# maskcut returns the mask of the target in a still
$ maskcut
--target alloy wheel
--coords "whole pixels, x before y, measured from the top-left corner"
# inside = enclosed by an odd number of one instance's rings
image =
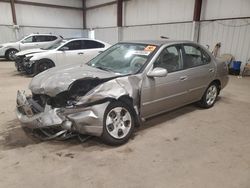
[[[215,101],[218,93],[217,87],[215,85],[211,85],[208,89],[206,95],[206,101],[208,105],[212,105]]]

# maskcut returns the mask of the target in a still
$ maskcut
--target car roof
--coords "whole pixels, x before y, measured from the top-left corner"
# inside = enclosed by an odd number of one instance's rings
[[[171,40],[165,39],[163,40],[144,40],[128,41],[122,41],[119,43],[131,43],[146,44],[156,45],[157,46],[161,46],[165,44],[177,44],[186,43],[190,43],[197,44],[192,41],[186,40]]]
[[[95,41],[101,43],[105,45],[109,45],[109,44],[103,41],[96,39],[86,38],[81,37],[77,38],[68,38],[67,41],[69,42],[77,40],[88,40]]]
[[[78,37],[80,38],[75,37],[77,38],[66,38],[69,40],[87,40],[100,41],[100,40],[88,38]]]

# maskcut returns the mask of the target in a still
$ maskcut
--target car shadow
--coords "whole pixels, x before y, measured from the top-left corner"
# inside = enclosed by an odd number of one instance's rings
[[[31,145],[39,144],[46,142],[50,144],[55,146],[64,147],[79,146],[87,150],[93,151],[94,150],[102,150],[114,147],[106,145],[97,137],[90,137],[86,136],[87,140],[81,141],[76,137],[61,141],[55,140],[42,141],[23,129],[20,123],[17,119],[13,119],[15,120],[8,121],[6,125],[6,130],[0,133],[0,137],[4,138],[0,142],[0,149],[6,150],[25,147]],[[153,127],[158,126],[163,123],[177,118],[199,110],[206,110],[199,107],[194,103],[194,104],[187,105],[171,111],[158,115],[148,119],[136,130],[131,139],[134,140],[139,135],[143,134],[142,132],[146,131]],[[221,103],[221,97],[218,97],[217,102]]]
[[[24,72],[14,71],[15,72],[11,72],[10,75],[10,76],[14,76],[14,77],[18,76],[22,76],[28,78],[33,78],[34,76],[33,75],[29,75]]]
[[[175,119],[179,117],[195,111],[198,110],[202,110],[202,109],[198,107],[194,104],[190,104],[190,105],[185,106],[171,111],[160,114],[148,119],[144,122],[143,123],[138,130],[138,132],[139,132],[146,129],[151,128],[165,122],[167,122],[171,120]]]
[[[206,110],[205,108],[201,108],[197,103],[193,103],[176,109],[171,111],[160,114],[148,119],[141,125],[137,131],[137,133],[144,130],[158,125],[162,123],[167,122],[174,119],[178,118],[178,117],[186,115],[195,111]],[[221,98],[219,95],[216,101],[217,102],[221,102]]]
[[[64,140],[51,140],[43,141],[33,135],[31,131],[26,130],[22,128],[20,122],[16,119],[9,121],[6,123],[6,127],[4,131],[0,132],[0,138],[2,138],[0,141],[0,150],[9,150],[18,148],[22,148],[27,146],[34,145],[47,142],[51,145],[55,146],[59,146],[61,148],[75,146],[80,146],[84,148],[88,148],[99,146],[97,147],[103,148],[107,148],[111,147],[102,143],[100,139],[96,137],[86,136],[83,135],[82,141],[79,140],[77,136]]]
[[[0,58],[0,62],[13,62],[15,61],[10,61],[6,59],[2,58]]]

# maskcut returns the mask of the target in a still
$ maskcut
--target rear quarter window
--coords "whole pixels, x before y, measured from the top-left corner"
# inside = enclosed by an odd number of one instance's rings
[[[211,59],[209,55],[202,49],[198,46],[190,45],[186,44],[188,45],[183,45],[184,53],[184,68],[190,68],[203,65],[210,63]]]
[[[96,41],[89,40],[85,40],[84,43],[84,49],[88,49],[99,48],[103,48],[106,46],[104,44]]]

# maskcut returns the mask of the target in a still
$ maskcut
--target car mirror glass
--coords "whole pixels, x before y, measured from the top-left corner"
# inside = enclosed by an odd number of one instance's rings
[[[168,70],[163,68],[157,67],[152,70],[153,71],[148,72],[147,76],[150,77],[163,77],[167,76],[168,72],[166,71]]]

